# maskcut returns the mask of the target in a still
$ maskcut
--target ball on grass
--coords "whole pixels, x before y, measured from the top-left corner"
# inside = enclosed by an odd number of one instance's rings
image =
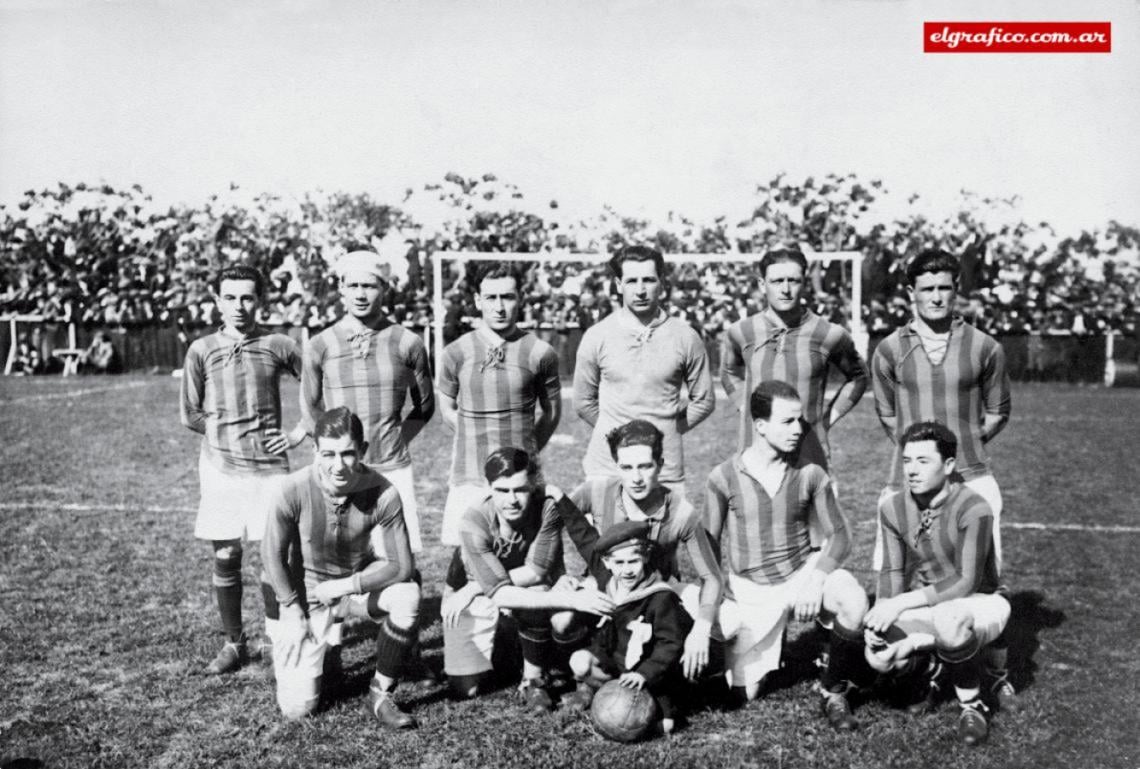
[[[648,691],[622,686],[617,679],[605,683],[596,693],[591,704],[591,714],[598,730],[606,738],[621,742],[633,742],[644,736],[651,726],[657,715],[657,703]]]

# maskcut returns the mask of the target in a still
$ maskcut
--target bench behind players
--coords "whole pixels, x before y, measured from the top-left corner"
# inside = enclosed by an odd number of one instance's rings
[[[361,461],[367,450],[361,420],[345,407],[336,407],[318,416],[313,431],[317,455],[314,464],[288,476],[275,499],[261,550],[276,602],[267,596],[267,613],[278,615],[271,626],[278,703],[287,718],[300,718],[313,712],[318,704],[326,653],[339,645],[342,620],[350,615],[381,622],[376,639],[376,667],[369,694],[372,713],[384,726],[410,728],[417,722],[391,699],[401,666],[416,637],[420,598],[400,497],[394,485]],[[295,570],[295,554],[299,550],[304,575]]]

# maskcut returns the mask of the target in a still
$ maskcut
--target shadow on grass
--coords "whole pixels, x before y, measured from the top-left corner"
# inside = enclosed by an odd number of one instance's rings
[[[1008,645],[1008,661],[1010,676],[1015,687],[1019,691],[1029,688],[1035,682],[1035,673],[1038,667],[1034,657],[1040,646],[1039,634],[1042,630],[1056,628],[1065,622],[1066,616],[1064,612],[1046,605],[1044,594],[1038,591],[1021,591],[1010,594],[1011,618],[1006,630]]]

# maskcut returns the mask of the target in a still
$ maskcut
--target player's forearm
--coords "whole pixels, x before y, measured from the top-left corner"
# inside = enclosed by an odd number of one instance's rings
[[[206,431],[207,419],[207,414],[203,410],[187,406],[184,406],[181,414],[181,420],[183,425],[196,433],[204,435]]]
[[[354,588],[355,593],[367,593],[378,592],[391,585],[407,581],[411,578],[413,569],[409,558],[408,562],[399,561],[393,562],[375,562],[366,568],[353,574]]]
[[[879,416],[879,420],[885,431],[888,437],[892,442],[896,442],[897,417],[893,416],[884,416],[880,414]]]
[[[850,380],[837,391],[829,408],[829,425],[834,425],[855,407],[865,393],[867,385],[866,376]]]
[[[268,583],[273,590],[280,605],[290,605],[298,600],[298,591],[291,581],[289,565],[289,541],[278,532],[272,520],[267,527],[261,543],[261,556]]]
[[[574,593],[566,591],[559,591],[539,590],[513,585],[505,585],[498,588],[490,597],[496,606],[501,609],[541,609],[564,610],[576,608],[571,599]]]
[[[987,443],[999,434],[1004,428],[1008,422],[1009,417],[1008,414],[997,414],[985,413],[983,420],[983,425],[981,437],[983,443]]]
[[[418,418],[414,418],[410,415],[402,421],[400,431],[402,440],[405,445],[409,445],[412,441],[422,430],[426,424],[425,420]]]
[[[556,430],[560,420],[560,409],[554,407],[544,410],[540,410],[535,422],[535,437],[537,449],[541,451],[546,445]]]
[[[702,579],[699,594],[698,620],[712,623],[716,621],[719,607],[723,596],[723,584],[719,576],[710,575]]]
[[[546,575],[545,571],[538,569],[530,564],[525,564],[509,571],[509,575],[513,586],[527,588],[542,584],[545,580]]]
[[[684,414],[684,425],[681,432],[689,432],[712,414],[715,408],[715,393],[710,387],[707,392],[698,394],[696,398],[689,401]]]
[[[439,412],[445,424],[453,431],[457,431],[458,417],[458,406],[455,401],[441,397],[439,405]]]
[[[590,523],[586,516],[572,499],[570,495],[566,495],[556,504],[556,509],[562,521],[564,530],[592,573],[600,562],[600,558],[595,551],[595,545],[600,537],[599,532]],[[576,490],[575,494],[581,493]]]

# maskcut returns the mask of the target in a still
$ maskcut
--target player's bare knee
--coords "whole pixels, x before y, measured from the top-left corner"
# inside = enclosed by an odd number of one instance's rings
[[[853,575],[844,570],[837,570],[829,574],[824,586],[823,609],[828,613],[834,616],[840,624],[848,628],[859,628],[869,608],[869,604],[866,593]]]
[[[583,680],[589,677],[594,661],[594,656],[589,650],[583,649],[579,649],[572,654],[569,661],[571,670],[575,678],[579,680]]]
[[[420,586],[414,582],[409,582],[390,586],[387,590],[392,592],[388,597],[388,617],[392,624],[402,629],[410,629],[416,626],[419,616],[421,597]]]
[[[558,635],[563,635],[567,634],[573,629],[575,620],[575,613],[572,611],[559,611],[552,614],[550,620],[551,627],[553,632]]]
[[[935,637],[938,644],[949,647],[957,647],[968,643],[973,633],[973,616],[959,601],[951,601],[933,607],[932,616]]]

